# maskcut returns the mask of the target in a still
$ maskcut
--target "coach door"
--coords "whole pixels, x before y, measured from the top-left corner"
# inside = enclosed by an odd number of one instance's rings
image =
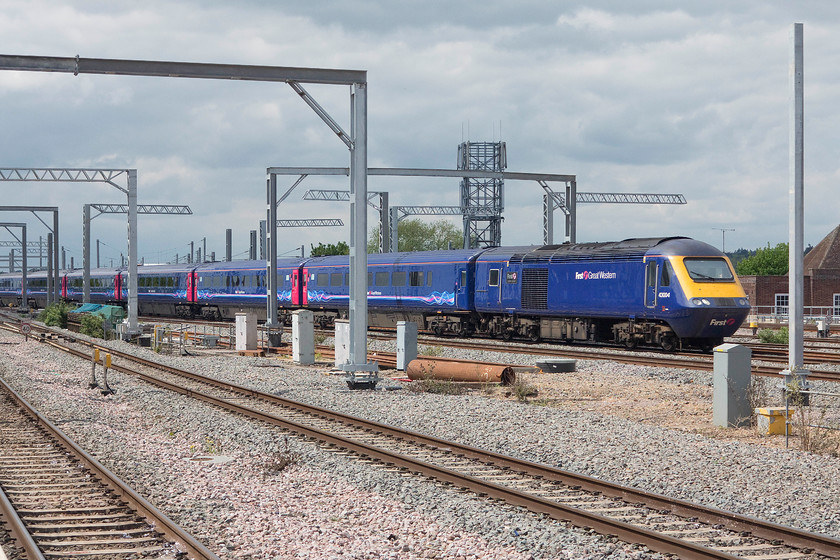
[[[645,285],[646,283],[645,292],[645,307],[652,308],[656,306],[657,268],[657,261],[651,260],[647,262],[645,278],[646,278]]]
[[[301,269],[295,269],[292,273],[292,304],[303,306],[308,303],[307,285],[308,269],[305,268]]]
[[[299,290],[300,282],[300,269],[293,269],[291,276],[292,283],[291,296],[291,303],[296,306],[300,305],[301,301],[300,288]],[[278,276],[278,283],[279,281],[279,274]]]
[[[469,307],[468,289],[467,282],[468,282],[466,269],[461,269],[459,272],[459,280],[455,288],[456,307],[460,309]]]
[[[187,285],[187,289],[186,298],[188,302],[196,302],[196,293],[197,273],[193,271],[188,272],[186,277]]]
[[[491,308],[501,308],[501,277],[503,269],[501,264],[496,265],[492,265],[496,268],[490,268],[488,272],[487,297],[487,305]]]

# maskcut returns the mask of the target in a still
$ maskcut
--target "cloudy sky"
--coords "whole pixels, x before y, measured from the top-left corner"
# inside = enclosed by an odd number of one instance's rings
[[[788,240],[789,33],[793,22],[804,23],[805,65],[805,243],[815,244],[838,224],[840,57],[840,3],[828,1],[533,1],[370,0],[297,2],[254,0],[237,1],[0,0],[0,54],[209,62],[365,70],[368,74],[369,167],[455,168],[459,142],[506,141],[509,171],[575,174],[580,192],[680,193],[689,201],[685,206],[580,205],[578,215],[578,241],[602,241],[645,236],[686,235],[720,246],[726,228],[726,249],[763,247]],[[224,257],[226,228],[232,228],[234,257],[246,258],[249,234],[265,216],[265,169],[269,166],[348,166],[348,150],[286,84],[0,71],[0,167],[137,168],[140,204],[189,204],[193,216],[141,216],[139,253],[148,262],[162,262],[187,253],[191,240]],[[81,267],[82,204],[126,201],[115,188],[94,184],[0,183],[2,205],[47,205],[60,207],[61,243]],[[541,243],[542,190],[536,183],[506,182],[503,245]],[[458,205],[458,180],[371,177],[369,190],[389,190],[391,205]],[[347,204],[302,201],[305,189],[347,189],[346,180],[309,176],[279,208],[279,218],[341,218],[349,224]],[[101,215],[93,221],[92,237],[101,241],[103,265],[126,250],[124,216]],[[280,252],[292,252],[302,244],[333,243],[348,239],[345,228],[281,229]],[[349,131],[349,87],[305,86],[345,129]],[[46,235],[46,229],[31,215],[4,213],[3,221],[28,221],[30,240]],[[295,180],[281,177],[281,193]],[[0,242],[13,237],[0,230]]]

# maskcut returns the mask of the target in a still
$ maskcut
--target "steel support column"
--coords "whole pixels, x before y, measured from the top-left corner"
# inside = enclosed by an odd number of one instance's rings
[[[804,281],[803,277],[804,259],[803,227],[804,201],[804,107],[803,96],[804,88],[803,23],[794,23],[791,28],[790,37],[791,42],[789,127],[789,319],[790,329],[788,367],[791,374],[803,369],[803,357]]]
[[[577,201],[576,180],[573,179],[565,183],[566,202],[568,211],[565,218],[566,228],[566,237],[570,243],[576,243],[576,207]]]
[[[128,254],[129,282],[127,332],[131,335],[139,333],[138,314],[138,261],[137,218],[137,169],[128,169],[128,176]]]
[[[379,219],[380,223],[379,234],[379,249],[380,253],[385,253],[396,252],[396,247],[391,245],[390,223],[389,196],[388,192],[381,192],[379,195],[380,200],[379,211]]]
[[[543,240],[544,244],[548,245],[553,243],[554,235],[553,231],[554,227],[554,220],[553,215],[555,207],[553,197],[547,194],[543,194]]]
[[[367,307],[367,168],[367,83],[354,83],[351,87],[351,125],[350,188],[351,207],[350,216],[350,295],[349,308],[350,330],[349,359],[342,369],[349,374],[348,383],[352,388],[356,386],[374,386],[377,380],[378,364],[367,361],[367,328],[368,324]]]
[[[22,254],[21,298],[20,310],[27,309],[27,299],[28,295],[27,280],[28,267],[27,258],[27,225],[24,223],[0,222],[0,226],[4,227],[8,229],[10,227],[21,228],[22,232],[21,236]],[[13,254],[10,258],[10,268],[13,264]]]
[[[57,262],[54,262],[53,258],[56,245],[54,242],[54,238],[52,233],[47,233],[47,251],[49,256],[47,260],[47,304],[57,303],[58,299],[54,292],[53,276],[57,268]]]
[[[276,175],[269,172],[267,176],[267,225],[265,229],[267,252],[267,315],[266,328],[270,330],[280,328],[277,313],[277,246],[276,239],[277,207],[276,203],[277,197],[277,182]]]
[[[90,223],[91,219],[90,208],[90,204],[84,204],[83,207],[83,292],[83,303],[90,303],[90,278],[91,270],[90,247]],[[98,243],[97,245],[97,253],[98,251]],[[98,263],[98,254],[97,261]]]

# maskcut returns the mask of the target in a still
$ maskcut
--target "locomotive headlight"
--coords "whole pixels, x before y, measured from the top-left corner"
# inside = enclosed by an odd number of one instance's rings
[[[738,300],[739,305],[745,306],[746,304],[747,306],[747,300],[742,298]]]
[[[702,305],[702,301],[698,298],[693,298],[691,301],[692,304],[698,306]]]
[[[704,298],[700,301],[702,301],[703,305],[711,305],[711,302],[707,299]]]

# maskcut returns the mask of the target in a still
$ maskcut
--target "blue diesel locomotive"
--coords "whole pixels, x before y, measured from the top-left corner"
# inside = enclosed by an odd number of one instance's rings
[[[710,245],[684,237],[634,239],[615,242],[403,253],[371,254],[368,259],[368,306],[371,326],[389,327],[401,320],[416,322],[420,328],[443,334],[492,336],[507,339],[606,342],[627,346],[654,345],[669,351],[681,346],[708,350],[736,331],[750,311],[750,304],[726,256]],[[250,310],[265,318],[266,273],[264,260],[180,265],[142,266],[138,272],[138,304],[140,314],[231,319],[236,312]],[[278,265],[278,315],[288,321],[294,309],[311,308],[319,325],[327,327],[337,318],[346,317],[349,303],[349,261],[347,256],[281,259]],[[103,303],[125,303],[127,282],[125,269],[100,269],[92,272],[91,301]],[[0,276],[0,303],[15,304],[20,302],[20,274],[4,274]],[[81,271],[62,272],[61,296],[70,301],[81,301]],[[30,274],[36,289],[30,288],[29,299],[38,306],[47,295],[38,272]]]

